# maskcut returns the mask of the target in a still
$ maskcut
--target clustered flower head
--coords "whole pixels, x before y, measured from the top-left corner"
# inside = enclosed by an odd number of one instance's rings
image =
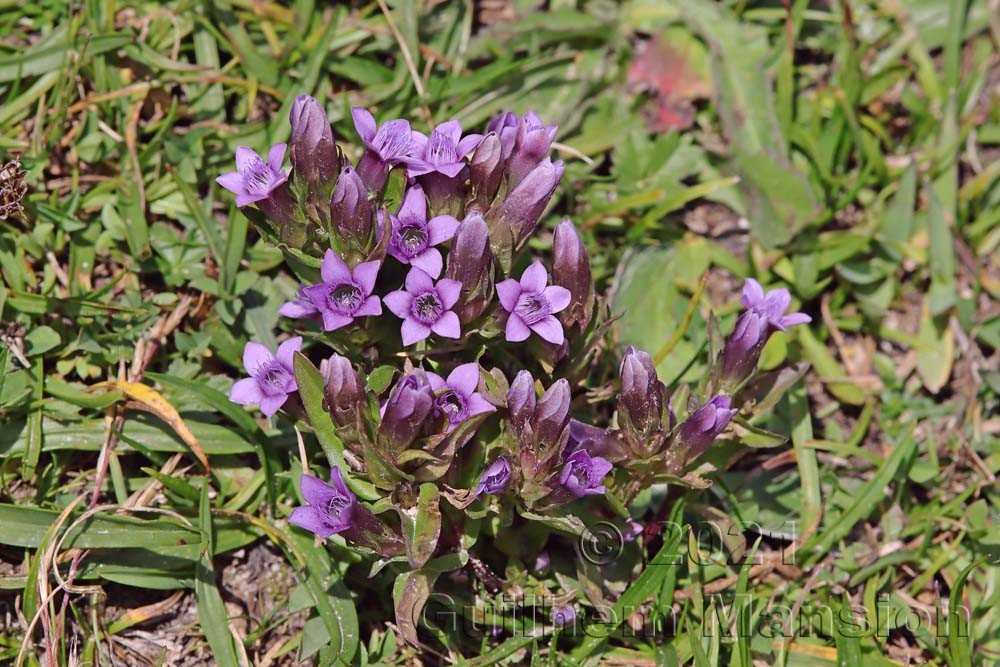
[[[585,238],[568,218],[553,227],[551,261],[525,252],[562,177],[565,165],[549,156],[557,130],[534,114],[502,113],[479,132],[466,133],[456,119],[440,123],[428,134],[417,132],[403,118],[381,122],[361,107],[352,109],[356,151],[343,151],[337,144],[321,103],[302,95],[291,106],[290,174],[284,172],[285,145],[272,146],[266,161],[246,146],[236,150],[237,170],[217,179],[242,207],[255,206],[261,233],[281,247],[302,283],[278,312],[292,324],[313,330],[306,351],[301,337],[288,338],[274,354],[258,342],[247,343],[243,361],[249,377],[235,382],[229,398],[238,404],[257,405],[267,418],[282,410],[327,431],[332,427],[342,445],[331,457],[330,484],[303,474],[299,487],[306,504],[292,512],[289,522],[324,538],[339,534],[353,547],[386,559],[406,560],[413,570],[454,548],[455,538],[443,536],[441,512],[451,529],[488,511],[498,511],[507,523],[550,512],[585,513],[614,497],[616,507],[625,507],[640,491],[659,481],[677,482],[725,434],[741,409],[740,388],[754,375],[762,347],[773,333],[810,320],[801,313],[784,314],[791,302],[787,290],[764,291],[756,281],[748,279],[742,301],[746,307],[712,369],[705,396],[685,395],[679,420],[650,354],[628,347],[620,361],[617,400],[610,425],[592,425],[576,419],[584,402],[583,381],[606,346],[611,317],[595,289]],[[436,521],[413,522],[425,508],[428,484],[435,488]],[[357,483],[373,490],[379,501],[355,493]],[[622,530],[635,538],[637,522],[626,520]],[[414,537],[414,524],[429,532]]]

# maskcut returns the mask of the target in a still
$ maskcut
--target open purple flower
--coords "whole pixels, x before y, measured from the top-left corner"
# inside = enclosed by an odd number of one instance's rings
[[[723,377],[732,385],[738,384],[751,375],[756,368],[762,349],[774,331],[785,331],[787,327],[810,322],[811,318],[803,313],[795,313],[785,314],[791,300],[788,289],[780,288],[766,292],[755,279],[747,279],[743,291],[741,302],[747,309],[739,317],[732,333],[726,343],[721,355]]]
[[[367,149],[372,152],[382,161],[389,164],[395,164],[408,162],[413,148],[412,132],[408,121],[401,119],[390,120],[378,127],[372,114],[362,107],[352,107],[352,117],[356,130],[363,141]]]
[[[286,149],[286,144],[280,143],[271,147],[266,162],[251,148],[244,146],[237,147],[235,153],[237,170],[220,175],[215,181],[235,195],[237,207],[243,207],[255,202],[268,199],[275,190],[287,181],[287,176],[281,169]]]
[[[423,190],[420,186],[415,184],[407,190],[400,208],[396,215],[389,214],[391,227],[388,253],[403,263],[419,268],[435,279],[440,275],[443,264],[441,252],[435,246],[453,237],[460,223],[457,219],[449,215],[439,215],[427,221],[427,205]]]
[[[279,310],[280,314],[293,318],[301,318],[319,315],[322,319],[324,331],[332,331],[351,323],[357,317],[382,315],[380,299],[372,294],[380,266],[378,261],[360,263],[352,271],[335,252],[327,249],[321,268],[322,284],[301,287],[299,300],[285,304]]]
[[[520,280],[508,279],[496,285],[496,290],[502,306],[509,314],[505,334],[507,340],[513,342],[526,341],[532,330],[548,342],[558,345],[564,341],[562,325],[554,315],[568,306],[571,299],[571,293],[566,288],[559,286],[547,286],[548,280],[547,272],[541,262],[537,260],[524,271]]]
[[[405,289],[391,292],[383,297],[386,306],[395,314],[404,320],[401,329],[403,346],[407,346],[429,337],[432,332],[445,338],[459,338],[461,334],[459,319],[452,309],[460,296],[461,284],[457,280],[441,279],[435,284],[432,277],[422,269],[414,267],[410,270],[405,280]]]
[[[273,416],[286,401],[289,395],[298,389],[294,374],[293,365],[294,353],[301,350],[302,337],[294,337],[283,342],[278,348],[276,356],[263,345],[256,342],[248,342],[244,348],[243,363],[250,377],[237,381],[230,390],[229,398],[232,402],[242,405],[250,405],[259,404],[261,412],[268,417]]]
[[[345,484],[340,469],[334,466],[331,470],[330,485],[311,475],[302,474],[300,488],[308,505],[295,508],[289,518],[289,522],[324,538],[352,528],[356,504],[356,497]]]
[[[462,128],[457,120],[450,120],[437,126],[429,137],[415,130],[412,134],[413,150],[409,165],[408,176],[416,176],[436,172],[451,178],[458,176],[466,164],[464,158],[482,141],[482,135],[471,134],[461,138]]]
[[[475,492],[476,498],[484,493],[490,495],[498,495],[504,492],[510,480],[512,471],[510,463],[505,456],[500,456],[489,465],[483,472]]]
[[[602,483],[604,479],[612,469],[612,464],[604,458],[591,456],[585,449],[579,448],[567,457],[559,478],[559,482],[569,493],[578,498],[588,495],[605,494],[605,488]]]
[[[696,410],[680,425],[678,433],[678,442],[686,448],[688,458],[696,457],[707,449],[721,432],[726,428],[738,410],[730,408],[731,404],[731,397],[722,395],[715,397]]]
[[[447,380],[434,373],[427,374],[436,396],[435,401],[436,411],[449,419],[449,430],[471,417],[476,415],[495,411],[495,407],[476,391],[479,382],[480,372],[478,363],[472,362],[457,367],[449,374]]]

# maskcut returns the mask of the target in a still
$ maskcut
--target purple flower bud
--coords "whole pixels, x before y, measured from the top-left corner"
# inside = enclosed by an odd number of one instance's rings
[[[558,481],[567,492],[577,498],[589,495],[605,494],[603,480],[613,467],[611,463],[600,457],[593,457],[584,449],[579,449],[567,457]]]
[[[382,417],[379,429],[380,439],[387,441],[396,451],[404,450],[419,436],[427,419],[434,408],[434,394],[427,374],[421,370],[416,370],[399,380],[382,409]]]
[[[259,404],[261,412],[269,418],[287,401],[289,395],[298,389],[293,367],[294,353],[301,350],[302,337],[294,337],[283,342],[279,347],[275,356],[261,343],[248,342],[244,348],[243,363],[250,377],[237,381],[230,390],[229,398],[232,402],[242,405]]]
[[[575,419],[570,419],[567,443],[563,453],[564,458],[569,456],[578,449],[586,449],[588,453],[613,460],[623,457],[621,441],[612,433],[607,430],[583,423]]]
[[[528,371],[523,370],[518,372],[514,380],[511,384],[506,398],[508,422],[517,437],[523,440],[526,428],[530,430],[530,421],[535,411],[537,400],[534,384],[534,380]]]
[[[498,495],[503,493],[506,489],[511,478],[512,470],[509,462],[506,457],[500,456],[489,465],[483,473],[477,487],[475,495],[477,497],[484,493],[491,495]]]
[[[561,179],[564,169],[563,163],[559,161],[553,163],[549,159],[545,159],[531,170],[515,188],[511,190],[500,204],[493,207],[487,217],[490,222],[496,221],[509,227],[513,238],[515,247],[519,247],[532,233]]]
[[[753,279],[747,279],[744,286],[741,302],[747,309],[738,318],[732,334],[726,343],[721,354],[723,379],[730,385],[737,385],[750,376],[756,369],[760,354],[771,335],[776,331],[785,331],[787,327],[811,322],[811,318],[803,313],[795,313],[785,314],[791,300],[788,290],[781,288],[765,292],[759,283]]]
[[[558,628],[575,625],[577,615],[575,610],[572,606],[566,605],[554,607],[552,614],[552,621],[554,626]]]
[[[539,442],[552,446],[558,443],[563,432],[568,427],[571,399],[571,392],[568,381],[564,379],[560,379],[551,385],[538,400],[532,421],[532,428]]]
[[[551,557],[547,551],[542,551],[537,555],[532,567],[536,574],[545,574],[548,570],[551,564]]]
[[[480,394],[476,392],[480,377],[480,369],[478,363],[473,362],[457,366],[449,375],[446,380],[433,373],[427,373],[435,394],[435,413],[447,417],[450,431],[468,418],[485,413],[493,412],[497,409]]]
[[[241,208],[250,204],[266,200],[287,181],[287,176],[281,169],[287,144],[279,143],[271,147],[266,163],[251,147],[239,146],[235,152],[237,171],[226,173],[216,179],[221,186],[236,195],[236,205]]]
[[[375,236],[372,212],[364,182],[351,166],[347,165],[341,172],[332,195],[330,205],[330,219],[334,229],[342,236],[355,242],[359,249],[366,249]]]
[[[457,281],[443,278],[435,284],[430,275],[419,268],[414,267],[409,272],[405,280],[405,289],[391,292],[383,297],[386,306],[397,316],[404,320],[401,329],[403,346],[407,346],[429,337],[432,332],[442,337],[456,339],[461,337],[461,329],[458,317],[452,309],[460,296],[461,284]]]
[[[355,127],[367,149],[358,164],[357,171],[369,190],[380,191],[385,184],[388,174],[388,170],[391,165],[408,163],[414,150],[412,133],[408,121],[399,119],[389,121],[378,127],[371,113],[361,107],[355,107],[351,109]]]
[[[344,482],[339,468],[333,467],[331,471],[330,485],[310,475],[302,475],[300,485],[301,493],[309,505],[296,508],[289,517],[289,522],[324,538],[351,529],[354,524],[354,517],[357,507],[356,498]]]
[[[553,283],[565,288],[570,292],[571,298],[569,305],[560,315],[560,319],[567,327],[577,325],[581,332],[585,330],[592,316],[595,299],[595,293],[588,253],[584,244],[572,222],[565,218],[555,229],[553,256]]]
[[[688,459],[696,457],[708,449],[717,436],[726,428],[738,410],[730,409],[731,401],[730,396],[716,396],[691,414],[680,426],[678,431],[677,440],[686,450],[686,455]]]
[[[521,120],[514,112],[503,112],[495,118],[491,120],[487,127],[487,132],[495,133],[500,140],[502,151],[502,160],[507,161],[510,157],[517,141],[517,135]]]
[[[663,403],[665,388],[658,378],[656,370],[648,353],[629,346],[620,366],[621,388],[618,405],[624,428],[634,439],[644,443],[662,429]]]
[[[335,354],[328,359],[321,362],[320,371],[324,378],[324,391],[326,406],[334,422],[341,426],[351,425],[357,423],[360,408],[364,400],[365,390],[362,382],[350,360],[345,357]]]
[[[476,319],[484,312],[492,297],[493,286],[490,277],[490,269],[492,258],[489,246],[489,234],[487,226],[479,212],[470,212],[459,226],[452,241],[446,273],[447,278],[459,281],[462,285],[461,297],[454,308],[462,324],[466,324]]]
[[[509,164],[509,186],[514,187],[538,164],[544,159],[548,157],[557,129],[556,125],[545,126],[534,112],[528,112],[520,121],[518,125],[516,144],[511,154]]]
[[[500,138],[492,132],[483,138],[472,157],[470,165],[470,183],[475,203],[483,210],[487,210],[497,193],[502,180],[504,163]]]
[[[548,342],[557,345],[563,344],[564,336],[562,326],[554,315],[569,306],[571,295],[568,289],[557,285],[547,286],[548,278],[547,272],[541,262],[537,260],[524,271],[520,280],[508,279],[496,285],[497,293],[502,306],[509,314],[505,331],[506,341],[519,342],[527,339],[533,331]]]
[[[301,287],[299,297],[296,301],[287,303],[279,309],[279,314],[293,318],[321,317],[324,331],[334,331],[352,322],[359,317],[381,315],[382,309],[380,299],[372,294],[381,263],[377,261],[358,264],[352,271],[337,254],[327,249],[321,268],[322,284]]]
[[[339,169],[339,161],[337,149],[326,113],[318,101],[307,95],[299,95],[293,104],[290,114],[291,133],[290,146],[290,157],[295,174],[304,178],[309,185],[318,188],[324,188],[333,180]]]
[[[449,215],[437,216],[428,221],[427,216],[427,204],[422,187],[415,184],[407,190],[397,215],[389,215],[391,226],[388,253],[402,263],[421,269],[433,278],[440,276],[443,264],[441,252],[435,247],[453,237],[459,224],[458,220]]]

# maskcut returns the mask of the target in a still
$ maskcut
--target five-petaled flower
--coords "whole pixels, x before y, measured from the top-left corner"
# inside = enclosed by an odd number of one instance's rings
[[[407,346],[429,337],[431,332],[446,338],[458,338],[462,335],[459,319],[452,309],[460,296],[461,282],[448,279],[441,279],[435,284],[433,278],[422,269],[414,267],[408,273],[405,280],[405,289],[391,292],[383,297],[386,306],[396,315],[404,320],[401,329],[403,346]]]
[[[352,116],[355,128],[368,150],[372,151],[380,160],[389,164],[405,163],[409,160],[413,149],[412,132],[408,121],[401,119],[390,120],[378,127],[374,118],[371,113],[361,107],[352,107]]]
[[[450,372],[446,380],[434,373],[427,373],[431,386],[435,393],[435,404],[436,412],[447,417],[450,430],[469,418],[479,414],[495,411],[495,407],[476,391],[481,373],[477,362],[471,362],[460,365]]]
[[[235,202],[238,207],[243,207],[255,202],[268,199],[275,190],[287,181],[287,175],[281,169],[286,149],[286,143],[272,145],[266,162],[251,148],[244,146],[237,147],[235,153],[236,171],[225,173],[216,179],[217,183],[236,195]]]
[[[356,504],[356,497],[344,483],[341,472],[336,466],[331,468],[330,484],[307,474],[302,475],[300,484],[301,492],[308,505],[295,508],[289,518],[289,522],[324,538],[352,528]]]
[[[332,331],[351,323],[357,317],[382,315],[380,299],[372,294],[380,266],[379,261],[363,262],[351,270],[337,254],[327,249],[321,268],[322,284],[301,287],[299,298],[282,306],[279,310],[280,314],[293,318],[321,316],[324,331]]]
[[[501,305],[509,313],[505,333],[506,339],[514,343],[528,339],[532,330],[547,342],[559,345],[564,341],[563,326],[553,315],[568,307],[572,295],[566,288],[554,285],[547,287],[548,275],[542,263],[537,260],[525,270],[519,281],[511,278],[497,284],[496,289]]]
[[[441,252],[435,246],[453,237],[460,223],[457,219],[449,215],[439,215],[427,221],[427,205],[423,190],[419,185],[413,185],[407,191],[397,215],[389,214],[391,227],[388,253],[401,262],[421,269],[433,278],[440,276],[443,264]],[[384,217],[380,213],[380,219],[384,226]]]
[[[577,498],[589,495],[605,494],[603,481],[612,468],[612,463],[601,457],[593,457],[583,448],[579,448],[567,457],[559,478],[559,483],[572,495]]]
[[[512,469],[509,460],[504,456],[500,456],[489,465],[484,471],[476,488],[475,495],[477,497],[483,494],[494,495],[502,494],[506,489],[511,477]]]
[[[470,134],[462,138],[462,128],[457,120],[450,120],[437,126],[429,137],[417,131],[412,132],[413,152],[409,162],[408,175],[415,176],[436,172],[451,178],[458,176],[466,164],[465,157],[482,141],[482,134]]]
[[[294,374],[293,365],[294,353],[301,350],[302,337],[295,337],[287,340],[278,347],[276,355],[272,354],[264,345],[256,342],[248,342],[244,348],[243,359],[244,367],[251,376],[235,382],[228,397],[232,402],[242,405],[250,405],[259,404],[262,413],[269,417],[276,413],[286,401],[289,395],[298,389]]]

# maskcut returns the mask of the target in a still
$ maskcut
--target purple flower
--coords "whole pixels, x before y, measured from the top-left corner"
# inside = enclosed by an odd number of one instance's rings
[[[378,261],[361,263],[351,270],[335,252],[327,249],[321,268],[322,284],[301,287],[299,300],[285,304],[279,310],[280,314],[294,319],[321,315],[324,331],[333,331],[350,323],[357,317],[382,315],[380,299],[372,294],[380,265]]]
[[[612,468],[612,464],[602,457],[592,457],[585,449],[579,448],[567,457],[559,478],[559,482],[569,493],[578,498],[588,495],[605,494],[605,488],[602,483],[605,478]]]
[[[756,368],[762,349],[772,334],[777,330],[785,331],[787,327],[810,322],[811,318],[803,313],[795,313],[785,314],[791,300],[788,290],[781,288],[765,292],[759,283],[753,279],[747,279],[743,291],[741,303],[748,308],[739,317],[732,333],[727,341],[721,354],[722,364],[722,375],[731,384],[738,384],[751,375]]]
[[[520,119],[517,130],[516,144],[510,157],[509,168],[509,186],[513,187],[518,183],[538,164],[548,156],[557,130],[557,125],[545,126],[537,115],[533,112],[529,112]]]
[[[499,137],[492,132],[485,136],[476,149],[470,161],[470,173],[469,180],[471,189],[474,196],[474,203],[483,210],[488,210],[500,186],[504,172],[505,165],[502,153],[502,147]]]
[[[293,365],[294,353],[301,350],[302,337],[295,337],[285,341],[278,347],[277,354],[273,355],[264,345],[256,342],[248,342],[244,348],[243,363],[250,377],[237,381],[230,390],[229,398],[232,402],[242,405],[259,404],[261,412],[268,417],[272,416],[286,401],[289,395],[298,389],[294,374]]]
[[[450,120],[437,126],[429,137],[415,130],[412,134],[413,149],[412,156],[408,161],[409,165],[408,175],[412,177],[436,172],[450,178],[458,176],[466,164],[464,158],[482,141],[482,135],[471,134],[461,138],[462,128],[457,120]]]
[[[295,508],[289,518],[290,523],[325,538],[352,528],[356,504],[356,497],[348,488],[344,482],[339,468],[333,466],[331,470],[330,485],[311,475],[302,474],[300,485],[301,493],[309,505]]]
[[[382,161],[389,164],[405,163],[409,160],[413,149],[412,134],[408,121],[401,119],[391,120],[378,127],[371,113],[360,107],[352,107],[352,116],[356,130],[363,141],[367,149],[373,153]]]
[[[404,320],[401,329],[403,346],[407,346],[429,337],[432,332],[445,338],[459,338],[461,334],[459,319],[452,309],[460,296],[461,284],[457,280],[441,279],[435,284],[431,276],[421,269],[415,267],[410,270],[405,280],[405,289],[391,292],[383,297],[386,306],[395,314]]]
[[[620,417],[624,430],[638,441],[648,442],[662,429],[663,403],[666,391],[664,385],[658,378],[656,370],[648,353],[629,346],[620,366],[621,388],[618,401]]]
[[[286,149],[286,144],[280,143],[271,147],[266,163],[252,148],[244,146],[237,147],[235,153],[237,170],[223,174],[216,179],[217,183],[236,195],[236,203],[238,207],[243,207],[255,202],[268,199],[277,188],[286,182],[287,176],[281,169]]]
[[[537,397],[534,385],[535,381],[528,370],[520,370],[510,385],[506,398],[508,422],[517,437],[521,440],[527,440],[531,437],[525,437],[525,430],[531,428],[530,421],[535,412],[537,404]]]
[[[357,165],[357,172],[370,190],[379,191],[385,185],[390,165],[407,163],[410,159],[413,148],[412,132],[408,121],[399,119],[389,121],[378,127],[371,113],[361,107],[353,107],[352,114],[354,124],[367,149]]]
[[[573,625],[575,624],[577,615],[575,610],[572,606],[566,605],[562,605],[554,608],[552,612],[552,622],[555,627],[560,628]]]
[[[508,225],[514,240],[515,247],[519,247],[533,231],[560,181],[564,171],[563,161],[552,162],[547,158],[532,169],[516,187],[509,191],[501,202],[493,207],[487,217],[489,221],[496,219]]]
[[[491,120],[487,127],[487,132],[495,132],[499,138],[502,148],[502,156],[505,161],[509,158],[516,144],[518,131],[522,120],[514,112],[503,112],[495,118]]]
[[[354,169],[348,164],[341,172],[334,188],[330,203],[330,219],[334,228],[341,236],[356,241],[360,247],[365,247],[373,236],[373,228],[371,210],[365,185]]]
[[[570,306],[560,314],[560,320],[567,326],[577,325],[581,331],[585,331],[592,317],[595,298],[595,293],[590,264],[586,247],[570,219],[564,219],[555,229],[553,243],[553,268],[552,273],[553,283],[567,288],[571,295]]]
[[[495,407],[480,394],[475,391],[479,385],[480,372],[478,363],[472,362],[456,367],[445,380],[435,373],[427,373],[431,386],[436,393],[435,404],[437,413],[445,415],[449,421],[449,430],[471,417],[476,415],[495,411]]]
[[[493,286],[490,274],[492,263],[492,256],[489,245],[489,230],[482,216],[477,211],[471,211],[459,225],[450,246],[446,276],[462,283],[462,295],[455,309],[462,323],[468,323],[482,315],[492,298]]]
[[[507,340],[513,342],[526,341],[532,330],[548,342],[558,345],[564,341],[562,325],[553,315],[568,307],[572,295],[566,288],[559,286],[547,286],[548,278],[547,272],[541,262],[537,260],[524,271],[520,280],[508,279],[495,286],[502,306],[509,314],[505,334]]]
[[[410,445],[421,433],[424,423],[434,407],[435,399],[428,375],[423,371],[418,369],[400,379],[393,389],[388,399],[381,408],[381,422],[378,429],[380,436],[389,440],[396,450],[401,451]]]
[[[345,426],[357,422],[365,397],[365,386],[348,358],[334,353],[330,358],[322,361],[319,369],[324,379],[324,395],[328,411],[335,424]]]
[[[484,493],[490,495],[498,495],[504,492],[510,480],[512,471],[510,464],[506,457],[500,456],[489,465],[483,472],[475,492],[476,498]]]
[[[299,95],[292,106],[289,119],[291,127],[290,152],[291,161],[297,176],[303,177],[306,182],[313,186],[324,188],[334,179],[339,169],[339,156],[330,125],[325,111],[317,100],[307,95]]]
[[[716,396],[692,413],[680,426],[678,432],[678,442],[687,448],[687,458],[694,458],[706,450],[720,433],[726,428],[738,410],[730,408],[731,400],[729,396]]]
[[[433,278],[437,278],[441,272],[443,264],[441,252],[435,246],[453,237],[459,225],[459,220],[449,215],[440,215],[427,221],[427,204],[422,188],[417,184],[409,186],[397,215],[389,214],[391,226],[391,235],[387,252],[401,262],[421,269]]]

